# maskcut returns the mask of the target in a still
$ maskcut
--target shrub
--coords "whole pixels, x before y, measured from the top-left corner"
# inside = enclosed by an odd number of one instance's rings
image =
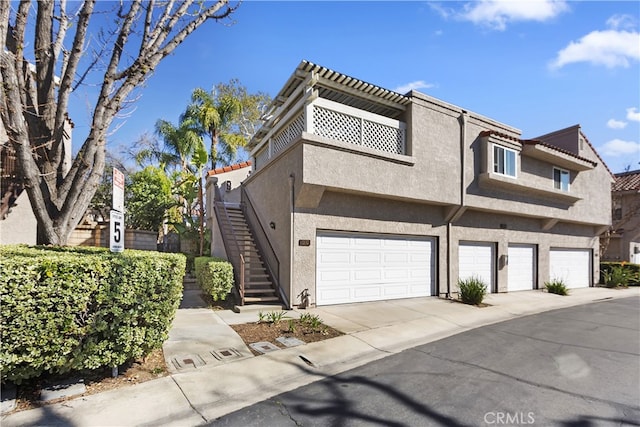
[[[607,287],[624,286],[636,286],[640,285],[640,264],[635,264],[624,262],[619,263],[617,262],[604,262],[600,264],[600,283],[604,283]]]
[[[266,312],[268,313],[259,312],[258,315],[259,318],[258,323],[267,323],[271,324],[276,325],[281,321],[290,318],[286,314],[286,312],[282,311],[278,312],[274,311],[275,312]]]
[[[556,294],[564,296],[568,295],[568,290],[562,279],[553,279],[553,280],[549,282],[545,282],[544,286],[547,290],[547,292]]]
[[[205,292],[210,295],[214,301],[225,299],[232,288],[234,283],[233,268],[231,264],[226,260],[210,257],[197,257],[194,262],[195,268],[196,281],[203,290]]]
[[[478,277],[470,277],[472,278],[462,279],[458,281],[458,285],[460,289],[460,296],[463,303],[474,305],[478,305],[482,303],[487,291],[487,285]]]
[[[38,377],[45,373],[60,374],[75,370],[117,366],[144,355],[161,346],[168,336],[168,331],[181,298],[185,259],[181,254],[162,254],[158,252],[126,250],[120,254],[114,254],[103,248],[55,248],[16,246],[7,246],[0,248],[0,367],[3,382],[10,381],[19,384],[26,379]]]

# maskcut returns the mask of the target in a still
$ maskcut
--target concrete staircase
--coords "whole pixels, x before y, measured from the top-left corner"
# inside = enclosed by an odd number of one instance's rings
[[[230,224],[226,224],[231,229],[232,233],[223,233],[226,239],[230,236],[235,236],[237,245],[245,260],[244,279],[244,292],[245,296],[244,301],[245,304],[276,304],[280,303],[280,299],[263,260],[252,233],[240,208],[234,207],[226,206],[226,210]],[[229,247],[233,246],[233,242],[229,242]]]

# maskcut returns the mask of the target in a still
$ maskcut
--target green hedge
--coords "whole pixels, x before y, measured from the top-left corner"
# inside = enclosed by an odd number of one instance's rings
[[[12,246],[0,247],[0,369],[2,373],[2,382],[11,381],[19,384],[26,379],[37,377],[44,373],[59,374],[74,370],[116,366],[147,354],[166,340],[171,323],[182,296],[182,280],[185,269],[184,255],[142,251],[126,250],[120,254],[114,254],[103,248],[63,248]]]
[[[636,264],[625,262],[601,262],[600,265],[600,284],[607,284],[606,278],[609,273],[616,269],[622,269],[624,275],[627,281],[626,285],[633,286],[640,286],[640,264]]]
[[[231,290],[234,282],[233,269],[232,265],[227,261],[222,259],[210,257],[197,257],[194,262],[195,268],[196,281],[203,290],[212,297],[214,301],[225,299],[228,294]]]

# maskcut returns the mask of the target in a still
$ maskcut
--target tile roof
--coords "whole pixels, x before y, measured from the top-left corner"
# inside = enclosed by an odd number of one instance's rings
[[[628,171],[630,172],[619,173],[615,174],[616,180],[612,185],[612,191],[631,191],[636,190],[640,191],[640,170]]]
[[[510,135],[495,131],[491,130],[487,130],[480,132],[480,137],[484,137],[494,135],[500,137],[504,139],[508,139],[519,143],[522,145],[540,145],[554,150],[573,157],[589,163],[595,166],[597,165],[597,163],[585,158],[567,150],[561,148],[538,140],[524,140]]]
[[[232,165],[220,167],[215,169],[208,172],[208,176],[212,176],[240,169],[251,166],[252,163],[249,159],[248,161]]]

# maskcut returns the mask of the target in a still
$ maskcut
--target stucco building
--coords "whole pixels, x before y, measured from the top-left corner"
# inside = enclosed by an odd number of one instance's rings
[[[37,244],[37,220],[31,206],[28,194],[24,189],[14,148],[10,144],[3,123],[0,119],[0,244]],[[71,165],[71,139],[73,122],[67,118],[64,129],[65,148],[63,168],[66,174]]]
[[[625,261],[640,264],[640,170],[615,174],[615,181],[611,187],[612,207],[612,223],[611,232],[602,237],[602,245],[605,249],[603,256],[603,261]]]
[[[490,293],[542,288],[549,279],[563,279],[569,288],[595,285],[599,276],[598,237],[611,223],[610,196],[611,174],[578,125],[524,141],[519,129],[415,91],[402,95],[303,60],[275,98],[264,126],[249,143],[254,167],[241,186],[243,208],[252,212],[249,227],[262,229],[254,239],[258,244],[249,249],[235,245],[255,260],[271,266],[271,280],[286,305],[321,305],[425,296],[450,296],[458,293],[458,279],[477,275],[487,284]],[[260,247],[270,247],[268,256],[259,257]],[[243,270],[249,276],[246,255]],[[217,210],[225,208],[219,199]],[[227,253],[232,260],[240,257]]]

